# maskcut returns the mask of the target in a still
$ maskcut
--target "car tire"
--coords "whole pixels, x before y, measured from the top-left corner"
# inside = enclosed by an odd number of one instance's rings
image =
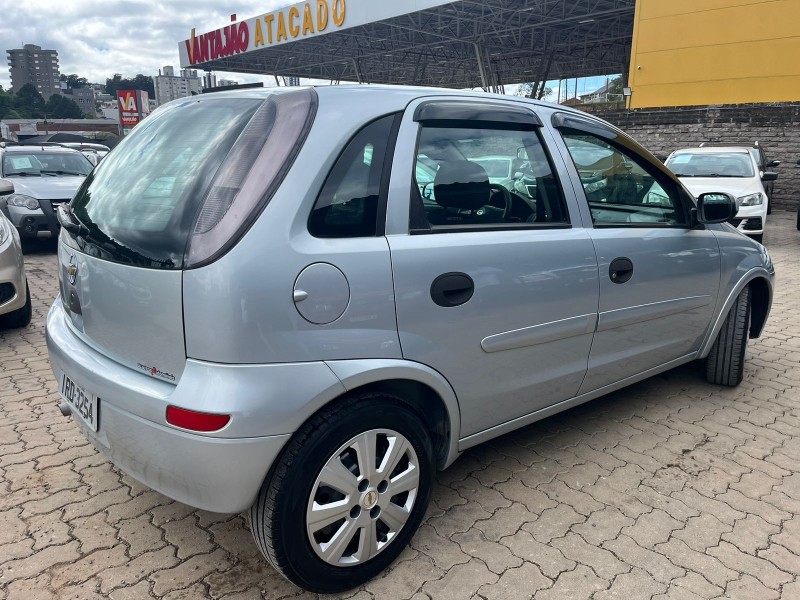
[[[319,593],[337,593],[361,585],[388,567],[407,545],[422,520],[429,502],[434,478],[433,451],[429,433],[420,420],[401,399],[382,394],[366,394],[344,400],[324,409],[308,421],[292,438],[273,467],[250,510],[251,530],[258,548],[276,570],[293,583],[307,590]],[[375,456],[374,479],[364,488],[370,466],[363,473],[358,459],[373,452]],[[390,462],[392,449],[400,447],[402,453],[390,472],[379,473],[382,465]],[[388,496],[394,490],[407,487],[417,477],[414,490]],[[315,511],[328,510],[324,518],[312,516]],[[331,480],[349,493],[327,485]],[[376,539],[374,546],[365,541]],[[318,529],[321,522],[329,524]]]
[[[0,326],[7,328],[23,328],[28,326],[32,319],[32,302],[29,288],[26,281],[26,302],[24,306],[14,311],[8,313],[0,317]]]
[[[771,200],[768,196],[766,200],[767,204],[767,213],[765,214],[770,215],[772,212]]]
[[[796,226],[799,231],[800,229],[800,209],[798,209],[796,221]]]
[[[759,243],[762,243],[763,245],[763,234],[755,234],[757,235],[752,235],[751,238]]]
[[[739,295],[726,318],[706,360],[706,380],[713,384],[729,386],[737,386],[743,380],[745,354],[748,337],[748,329],[750,321],[750,287],[745,287]]]

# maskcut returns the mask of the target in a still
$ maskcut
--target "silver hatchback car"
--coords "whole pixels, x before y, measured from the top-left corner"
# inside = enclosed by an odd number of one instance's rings
[[[694,359],[706,359],[708,380],[728,386],[741,382],[747,337],[759,337],[770,311],[774,272],[768,252],[726,223],[737,207],[727,194],[704,194],[696,201],[673,174],[625,134],[597,118],[562,107],[516,98],[433,89],[333,86],[228,92],[174,101],[149,116],[88,177],[70,205],[60,208],[60,294],[47,317],[47,346],[66,412],[70,412],[92,442],[115,464],[149,486],[187,504],[217,512],[249,511],[255,542],[274,567],[297,585],[322,593],[356,586],[384,569],[405,547],[425,514],[436,469],[445,469],[464,449]],[[526,186],[492,183],[478,157],[507,157]]]

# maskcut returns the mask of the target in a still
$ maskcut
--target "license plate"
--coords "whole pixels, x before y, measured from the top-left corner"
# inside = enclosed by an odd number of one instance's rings
[[[98,411],[99,399],[92,395],[76,384],[65,374],[62,379],[61,386],[59,391],[62,398],[73,407],[73,413],[77,414],[84,424],[94,431],[98,431]]]

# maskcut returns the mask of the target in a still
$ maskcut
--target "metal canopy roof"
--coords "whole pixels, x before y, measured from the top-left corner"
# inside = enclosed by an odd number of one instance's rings
[[[356,26],[298,39],[192,65],[210,71],[225,71],[368,83],[424,85],[457,88],[481,88],[496,90],[504,84],[540,81],[627,72],[632,36],[635,0],[459,0]]]

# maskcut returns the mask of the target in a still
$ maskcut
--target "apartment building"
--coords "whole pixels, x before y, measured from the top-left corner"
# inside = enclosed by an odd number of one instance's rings
[[[15,93],[26,84],[33,84],[46,101],[52,94],[60,94],[60,77],[57,51],[43,49],[38,45],[26,44],[20,49],[11,49],[7,50],[11,82],[11,92]]]

